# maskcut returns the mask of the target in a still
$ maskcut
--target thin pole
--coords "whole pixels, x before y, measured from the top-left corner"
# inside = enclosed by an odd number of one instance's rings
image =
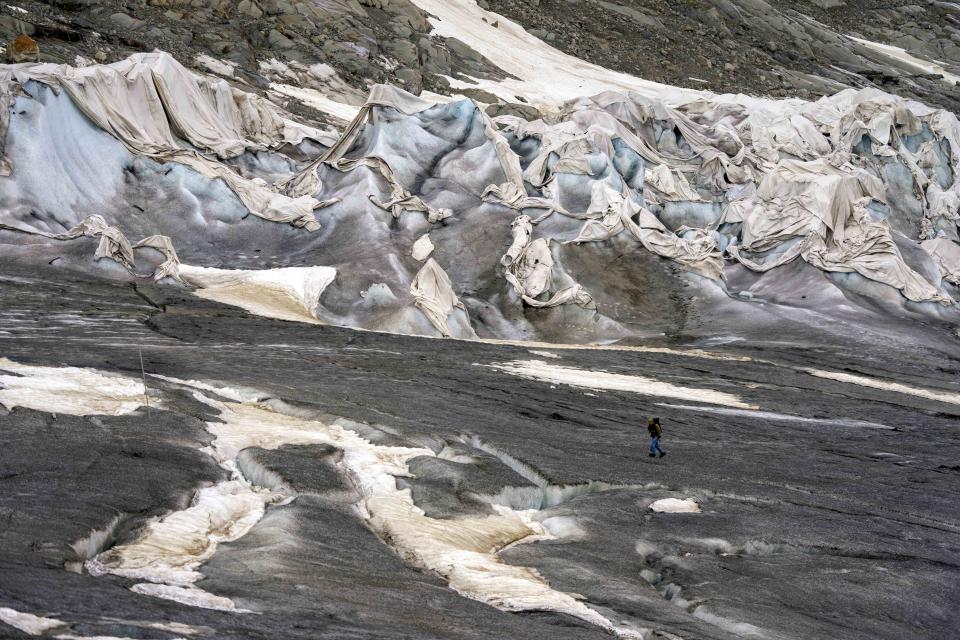
[[[138,344],[138,348],[141,370],[142,382],[144,390],[144,394],[145,404],[148,412],[150,407],[149,401],[145,379],[145,372],[142,354],[142,347]]]

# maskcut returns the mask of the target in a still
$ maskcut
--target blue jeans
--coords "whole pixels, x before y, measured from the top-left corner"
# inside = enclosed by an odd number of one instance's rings
[[[663,452],[659,444],[660,437],[652,437],[650,445],[650,454],[653,455],[658,452],[662,454]]]

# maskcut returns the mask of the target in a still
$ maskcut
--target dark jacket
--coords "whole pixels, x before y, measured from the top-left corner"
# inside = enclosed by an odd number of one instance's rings
[[[661,426],[659,422],[650,421],[648,424],[648,431],[651,437],[661,437],[663,432]]]

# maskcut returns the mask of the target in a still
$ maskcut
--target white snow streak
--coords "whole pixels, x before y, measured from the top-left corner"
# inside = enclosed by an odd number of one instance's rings
[[[359,107],[335,101],[329,98],[318,90],[306,87],[297,87],[283,83],[271,82],[270,89],[280,94],[300,101],[304,104],[341,120],[349,122],[359,113]]]
[[[195,57],[195,62],[212,72],[222,76],[233,78],[235,74],[236,64],[232,62],[221,60],[205,54],[200,54]]]
[[[555,343],[536,341],[482,338],[474,341],[490,344],[523,347],[529,349],[541,348],[556,351],[606,351],[667,354],[685,357],[736,362],[748,362],[753,361],[752,357],[706,351],[699,349],[676,349],[665,347],[655,347],[632,345],[610,344],[587,344]]]
[[[793,422],[807,424],[819,424],[831,426],[893,430],[891,426],[867,421],[844,418],[812,418],[772,412],[697,406],[693,405],[680,405],[665,403],[657,403],[657,405],[666,408],[701,412],[738,417],[744,417],[779,422]]]
[[[914,387],[899,383],[846,373],[813,369],[802,369],[807,373],[814,376],[875,389],[894,392],[946,403],[960,405],[960,394],[950,392]]]
[[[710,389],[682,387],[646,377],[580,369],[552,364],[538,360],[528,360],[493,364],[488,366],[509,374],[529,379],[561,384],[587,389],[621,391],[728,406],[747,409],[757,409],[757,407],[746,403],[735,395]]]
[[[65,622],[56,618],[44,617],[18,611],[5,607],[0,607],[0,621],[30,636],[52,637],[58,640],[134,640],[127,637],[103,636],[81,636],[70,633],[61,633],[51,636],[48,632],[60,628],[66,629],[69,625]],[[185,629],[188,625],[166,625],[159,623],[150,623],[146,626],[160,629],[173,630],[174,626]],[[171,640],[185,640],[182,638],[174,638]]]
[[[695,98],[702,93],[648,81],[625,74],[611,71],[561,52],[526,32],[522,27],[502,16],[482,9],[473,1],[429,0],[413,0],[414,4],[431,14],[432,34],[459,39],[484,56],[498,67],[516,77],[500,81],[478,80],[473,85],[454,78],[448,78],[454,88],[477,87],[487,90],[510,102],[516,102],[519,95],[539,106],[556,106],[568,100],[609,90],[635,91],[649,97]]]
[[[195,606],[231,610],[235,607],[230,600],[209,594],[194,587],[194,583],[203,577],[199,570],[200,565],[212,557],[219,543],[236,540],[246,534],[263,515],[266,504],[280,500],[286,496],[253,487],[240,478],[202,489],[198,492],[189,508],[171,514],[148,525],[146,534],[133,542],[115,547],[87,562],[86,566],[92,575],[112,574],[148,581],[151,585],[135,585],[133,591],[164,597]]]
[[[911,55],[902,48],[890,45],[875,42],[851,36],[846,36],[851,40],[857,42],[878,53],[916,68],[920,72],[930,74],[940,74],[946,82],[955,86],[960,80],[960,76],[950,73],[938,62],[922,60]]]

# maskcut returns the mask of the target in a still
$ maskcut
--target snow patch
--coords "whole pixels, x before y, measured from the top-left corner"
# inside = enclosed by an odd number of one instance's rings
[[[236,65],[235,63],[214,58],[206,54],[200,54],[195,57],[195,62],[212,72],[225,77],[233,78],[235,73]]]
[[[737,417],[753,418],[777,422],[794,422],[808,424],[889,430],[893,431],[894,427],[878,423],[846,418],[810,418],[772,412],[722,408],[688,405],[680,405],[665,403],[657,403],[657,406],[672,409],[695,411]]]
[[[840,372],[811,369],[801,369],[807,373],[813,376],[885,391],[890,391],[950,404],[960,405],[960,394],[945,391],[941,391],[909,386],[904,384],[857,375]]]
[[[474,2],[452,2],[448,0],[413,0],[414,4],[431,15],[432,35],[457,38],[485,57],[495,65],[515,77],[500,81],[480,80],[470,83],[454,78],[447,78],[453,88],[482,88],[509,102],[517,102],[519,96],[538,106],[555,107],[568,100],[611,90],[635,91],[648,97],[671,97],[693,99],[703,94],[649,81],[609,70],[563,53],[531,35],[519,25],[502,16],[482,9]]]
[[[19,630],[24,633],[34,636],[39,636],[53,629],[66,626],[66,623],[60,620],[38,616],[31,614],[17,611],[13,609],[5,607],[0,607],[0,621]]]
[[[291,267],[261,270],[238,270],[198,267],[181,264],[179,272],[181,278],[189,284],[199,288],[194,294],[199,297],[242,308],[253,314],[276,319],[320,324],[313,312],[323,291],[333,282],[337,273],[335,268],[323,266],[303,267]]]
[[[766,636],[761,629],[748,623],[738,622],[722,617],[707,611],[701,606],[693,611],[693,616],[732,634],[743,637],[758,637],[762,638]]]
[[[211,384],[196,380],[187,380],[151,373],[151,377],[214,394],[225,399],[237,402],[249,402],[256,403],[269,397],[261,392],[247,387],[231,387]],[[202,402],[219,409],[222,405],[202,394],[196,394],[195,397]],[[269,345],[261,344],[260,347],[267,347],[284,348],[284,345]]]
[[[553,516],[541,520],[541,524],[551,536],[558,539],[575,540],[580,540],[585,539],[588,535],[586,531],[580,526],[576,518],[572,516]]]
[[[72,415],[120,415],[132,413],[145,403],[145,388],[141,381],[92,369],[71,367],[49,367],[25,365],[0,357],[0,404],[9,409],[19,406],[50,413],[60,413]]]
[[[538,350],[529,350],[530,354],[542,357],[554,359],[558,359],[561,357],[556,354],[548,351]]]
[[[216,439],[205,451],[214,457],[232,475],[232,479],[197,491],[190,506],[148,524],[143,535],[132,542],[114,547],[87,561],[85,565],[90,574],[96,576],[111,574],[147,581],[130,587],[135,592],[171,600],[197,607],[241,612],[230,599],[208,593],[194,585],[204,577],[198,568],[212,557],[220,543],[233,541],[245,536],[261,518],[269,504],[284,504],[293,498],[281,490],[272,490],[252,485],[237,468],[235,458],[244,445],[234,449],[235,438],[224,443]],[[201,400],[226,412],[229,406],[198,394]],[[208,431],[215,432],[214,426],[223,427],[221,423],[207,423]],[[288,443],[278,433],[277,446]],[[217,389],[224,394],[237,393],[232,389]]]
[[[667,498],[658,500],[649,505],[649,509],[655,512],[662,513],[700,513],[701,509],[699,503],[695,500],[691,498],[685,499]]]
[[[171,600],[192,606],[243,613],[251,612],[236,607],[232,600],[206,592],[192,583],[204,578],[198,568],[214,554],[219,543],[236,540],[247,534],[263,515],[268,504],[285,501],[286,495],[254,487],[241,478],[200,490],[189,509],[173,513],[149,525],[145,535],[129,544],[118,546],[88,561],[85,566],[92,576],[111,574],[149,581],[134,585],[131,590],[138,593]]]
[[[349,122],[359,113],[359,107],[335,101],[329,98],[317,90],[304,87],[296,87],[291,85],[275,82],[270,82],[270,89],[275,92],[287,97],[293,98],[317,110],[344,121]]]
[[[555,343],[536,341],[482,338],[475,341],[490,344],[521,347],[529,349],[548,349],[554,351],[607,351],[664,354],[694,358],[736,362],[750,362],[754,360],[750,357],[706,351],[699,349],[674,349],[666,347],[655,347],[613,344],[587,344]]]
[[[228,598],[214,595],[196,587],[186,587],[152,583],[139,583],[131,586],[131,591],[141,594],[164,599],[195,607],[208,609],[241,613],[253,613],[246,610],[236,608],[235,604]]]
[[[647,377],[586,370],[552,364],[536,360],[492,364],[487,366],[519,377],[582,388],[601,390],[621,391],[722,405],[748,409],[758,409],[734,395],[710,389],[681,387]]]
[[[890,45],[875,42],[851,36],[846,36],[851,40],[861,44],[874,51],[892,59],[905,63],[923,73],[941,75],[944,81],[953,85],[960,83],[960,76],[947,72],[940,62],[922,60],[911,55],[902,48]]]
[[[365,97],[338,76],[334,68],[326,64],[307,65],[293,61],[285,62],[274,58],[257,62],[261,72],[270,82],[270,89],[272,93],[299,101],[303,104],[343,121],[349,122],[355,118]]]

